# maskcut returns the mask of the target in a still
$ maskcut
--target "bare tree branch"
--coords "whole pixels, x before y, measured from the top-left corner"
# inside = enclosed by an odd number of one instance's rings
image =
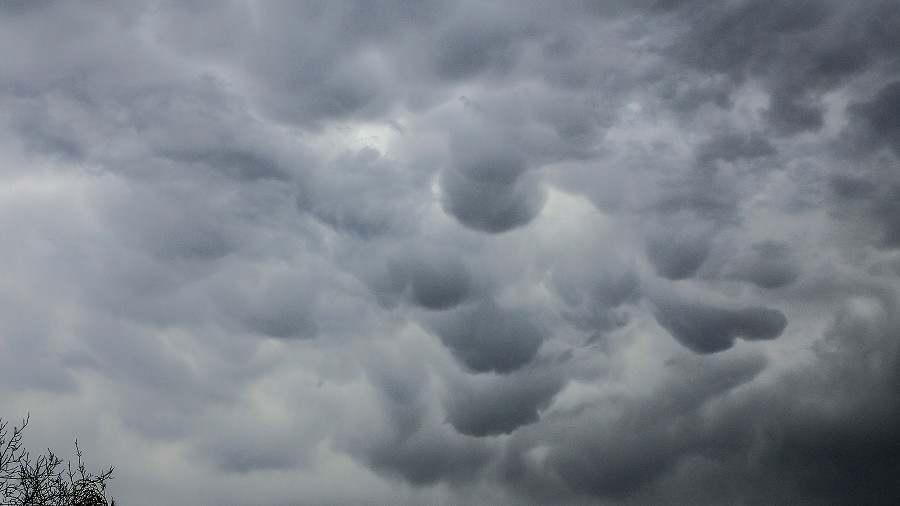
[[[83,453],[76,440],[75,444],[77,459],[74,466],[71,461],[65,462],[49,449],[46,455],[40,455],[34,458],[22,446],[22,434],[30,419],[30,415],[24,418],[20,427],[8,428],[8,422],[0,420],[0,506],[115,506],[115,501],[106,498],[107,482],[113,478],[113,471],[112,467],[96,475],[88,471],[83,460]]]

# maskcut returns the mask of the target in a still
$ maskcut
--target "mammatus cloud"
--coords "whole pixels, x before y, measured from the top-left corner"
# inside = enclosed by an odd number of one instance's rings
[[[62,2],[0,2],[0,148],[0,279],[0,417],[11,420],[31,411],[35,446],[66,447],[74,435],[96,463],[116,466],[113,496],[132,504],[732,504],[882,504],[897,496],[900,467],[900,259],[900,11],[895,2],[780,1],[500,2],[345,2],[329,4],[239,1],[78,4]]]
[[[535,357],[542,342],[548,333],[536,319],[523,310],[514,310],[499,308],[487,300],[471,308],[464,308],[435,318],[435,331],[444,345],[448,347],[461,363],[475,372],[493,371],[503,373],[507,373],[522,367]]]
[[[732,309],[688,303],[684,304],[672,301],[658,301],[656,305],[656,318],[660,325],[667,329],[673,337],[688,348],[698,353],[710,353],[717,352],[730,348],[736,338],[751,340],[772,339],[779,337],[788,323],[784,314],[776,309],[754,306],[744,308]]]

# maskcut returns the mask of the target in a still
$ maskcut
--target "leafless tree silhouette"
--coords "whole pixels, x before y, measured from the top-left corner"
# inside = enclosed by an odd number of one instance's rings
[[[65,462],[48,449],[47,454],[34,457],[22,447],[22,434],[29,421],[30,416],[23,419],[21,426],[8,428],[8,422],[0,420],[0,506],[115,506],[115,501],[106,497],[107,482],[112,479],[113,467],[96,475],[87,470],[82,458],[82,451],[75,440],[77,460],[74,464],[70,461]]]

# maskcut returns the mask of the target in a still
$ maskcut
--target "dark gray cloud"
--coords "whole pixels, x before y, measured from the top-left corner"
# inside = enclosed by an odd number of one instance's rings
[[[438,310],[450,308],[459,304],[465,300],[472,290],[474,282],[468,270],[461,260],[436,253],[425,252],[416,256],[397,259],[395,265],[401,276],[407,279],[410,287],[412,300],[417,304],[425,308]]]
[[[223,286],[220,304],[223,314],[233,317],[248,330],[263,335],[276,338],[311,338],[316,336],[318,329],[315,317],[316,295],[313,289],[307,285],[310,280],[280,272],[278,277],[267,275],[250,283],[245,283],[240,286]]]
[[[681,357],[668,363],[666,381],[648,395],[639,399],[623,399],[614,397],[606,401],[606,408],[600,405],[586,406],[577,411],[563,411],[555,414],[548,423],[557,429],[546,433],[531,431],[519,433],[511,446],[515,449],[504,464],[508,469],[508,478],[539,496],[552,489],[551,496],[565,498],[582,496],[621,501],[634,495],[677,466],[678,462],[695,452],[715,456],[718,445],[731,446],[734,452],[743,443],[710,424],[702,411],[737,387],[750,381],[765,367],[765,361],[758,357],[707,361],[692,357]],[[529,460],[524,451],[535,446],[549,444],[551,450],[541,461]]]
[[[709,239],[675,232],[669,232],[664,235],[650,239],[647,249],[648,257],[656,270],[657,274],[668,279],[677,280],[692,277],[707,258],[710,248]]]
[[[788,244],[769,240],[754,244],[745,253],[736,255],[737,263],[733,269],[733,273],[737,278],[751,282],[762,288],[769,289],[780,288],[794,283],[800,274],[800,266],[798,261],[792,253]]]
[[[439,422],[428,395],[430,384],[426,369],[411,362],[411,357],[376,356],[370,362],[368,374],[377,390],[377,395],[383,399],[381,405],[382,417],[371,417],[358,425],[356,431],[345,435],[340,443],[351,454],[362,460],[376,472],[403,479],[415,484],[424,485],[440,482],[465,482],[476,477],[487,464],[496,450],[482,441],[460,435],[447,424]]]
[[[91,458],[117,467],[113,493],[122,503],[151,504],[664,504],[804,504],[887,503],[898,494],[899,370],[900,127],[900,11],[893,0],[852,3],[825,0],[711,3],[688,0],[520,2],[351,2],[322,4],[236,0],[224,2],[83,3],[13,2],[0,3],[0,150],[0,396],[4,421],[32,412],[37,446],[67,447],[75,436]]]
[[[894,249],[900,246],[900,236],[897,231],[900,224],[900,208],[897,204],[897,199],[900,194],[900,183],[895,176],[888,174],[874,174],[869,178],[839,174],[832,177],[830,181],[830,188],[838,198],[836,203],[840,213],[852,215],[861,221],[867,236],[862,240],[887,249]]]
[[[561,316],[577,330],[589,333],[588,339],[595,339],[608,332],[627,324],[630,317],[630,305],[639,301],[641,294],[641,285],[639,276],[628,262],[607,255],[602,249],[602,243],[593,243],[587,240],[583,250],[568,246],[553,269],[551,275],[552,285],[561,303]]]
[[[824,125],[821,95],[869,66],[879,65],[882,59],[896,57],[896,50],[887,48],[897,37],[888,33],[898,20],[886,1],[860,9],[832,2],[811,0],[807,2],[742,2],[725,7],[688,5],[681,8],[689,21],[691,29],[680,35],[669,48],[672,55],[688,66],[709,74],[722,73],[730,75],[734,83],[759,78],[769,90],[770,98],[766,119],[776,132],[787,135],[820,129]],[[864,38],[861,33],[872,33]]]
[[[445,170],[441,176],[442,188],[444,192],[442,203],[445,211],[457,218],[462,224],[477,230],[494,233],[507,231],[526,224],[535,218],[542,208],[546,197],[545,190],[536,177],[521,178],[510,184],[477,181],[466,177],[452,170]]]
[[[431,320],[435,331],[441,340],[466,367],[476,372],[493,372],[507,373],[522,367],[534,358],[548,332],[536,317],[524,309],[510,309],[499,307],[490,301],[480,301],[474,305],[461,307],[451,312],[433,316]]]
[[[857,116],[862,119],[870,134],[877,142],[886,144],[896,152],[900,154],[900,145],[897,140],[900,136],[900,121],[891,111],[895,110],[900,104],[900,80],[887,84],[880,90],[871,101],[851,105],[850,111]]]
[[[389,475],[398,476],[416,485],[426,485],[441,481],[467,481],[475,478],[487,463],[490,455],[484,446],[478,443],[439,429],[434,432],[413,435],[409,438],[400,441],[383,438],[373,443],[373,447],[367,450],[366,463],[376,471]]]
[[[775,154],[775,149],[766,139],[758,135],[729,134],[725,133],[716,136],[696,148],[698,160],[702,162],[713,162],[720,160],[731,162],[743,158],[753,158]]]
[[[415,225],[413,215],[416,211],[416,202],[409,198],[410,193],[423,192],[426,181],[412,170],[384,157],[376,148],[364,147],[358,151],[342,153],[321,172],[312,174],[300,181],[297,204],[299,210],[310,213],[322,222],[343,233],[349,233],[365,239],[380,236],[388,236],[411,231]],[[342,177],[333,177],[333,173],[340,173]]]
[[[507,434],[524,425],[536,423],[540,418],[540,412],[548,407],[555,396],[564,386],[564,380],[557,372],[526,369],[506,375],[486,375],[468,376],[451,385],[446,395],[445,406],[448,421],[462,434],[479,437],[492,435]]]
[[[839,174],[832,177],[830,181],[832,190],[840,197],[851,200],[855,200],[868,197],[875,193],[878,189],[876,184],[865,179],[848,175]]]
[[[456,16],[451,23],[438,33],[433,43],[432,56],[432,70],[437,77],[451,81],[474,78],[484,73],[505,73],[515,66],[521,53],[526,32],[507,16],[495,9],[486,9],[488,12],[464,12]]]
[[[656,319],[675,339],[688,348],[698,353],[712,353],[726,350],[733,345],[736,338],[748,340],[765,340],[780,337],[787,324],[787,319],[783,313],[775,309],[757,306],[753,306],[734,309],[681,300],[659,298],[654,301]]]

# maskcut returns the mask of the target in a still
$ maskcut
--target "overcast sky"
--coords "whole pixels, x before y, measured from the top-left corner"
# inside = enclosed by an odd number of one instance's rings
[[[117,467],[111,491],[121,505],[309,505],[884,504],[900,495],[900,12],[897,0],[796,0],[322,1],[60,2],[0,1],[0,418],[14,421],[31,412],[26,445],[68,453],[77,437],[90,468]]]

